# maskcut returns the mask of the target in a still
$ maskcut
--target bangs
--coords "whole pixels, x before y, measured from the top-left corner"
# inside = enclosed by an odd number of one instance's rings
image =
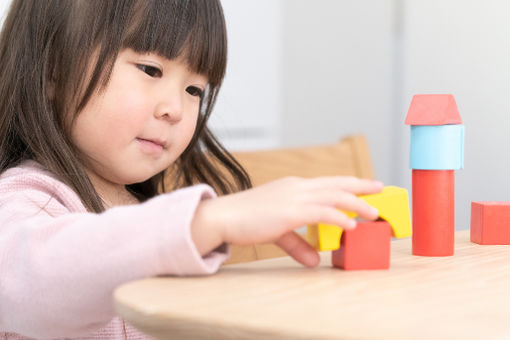
[[[220,85],[225,74],[227,47],[225,23],[221,7],[216,2],[207,0],[197,0],[193,1],[187,0],[145,0],[139,2],[130,19],[130,23],[123,44],[122,48],[130,48],[139,53],[150,52],[171,59],[181,58],[186,61],[191,71],[206,76],[210,85],[215,87]]]

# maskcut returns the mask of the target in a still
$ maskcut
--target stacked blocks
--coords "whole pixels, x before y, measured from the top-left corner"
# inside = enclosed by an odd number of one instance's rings
[[[470,230],[472,242],[484,245],[510,245],[510,202],[472,202],[471,207],[471,226]]]
[[[449,94],[434,95],[414,95],[404,124],[411,125],[410,166],[412,170],[413,220],[413,254],[424,256],[449,256],[454,254],[454,170],[463,169],[464,155],[464,127],[453,96]]]
[[[341,228],[336,226],[323,224],[308,226],[308,240],[318,251],[335,251],[340,248],[340,252],[334,252],[332,261],[334,266],[346,269],[388,269],[389,263],[380,259],[389,259],[390,244],[391,234],[397,238],[407,237],[411,235],[411,229],[408,194],[406,189],[393,186],[383,187],[382,193],[361,196],[359,197],[378,210],[382,222],[359,222],[355,229],[345,231]],[[356,213],[346,212],[349,217],[355,217]],[[389,230],[389,237],[386,237],[386,230]],[[364,243],[370,244],[369,249]]]
[[[388,269],[390,264],[390,248],[392,231],[389,223],[385,221],[377,221],[373,222],[360,222],[354,230],[345,230],[342,236],[340,248],[332,252],[332,262],[333,266],[347,270],[382,269]]]

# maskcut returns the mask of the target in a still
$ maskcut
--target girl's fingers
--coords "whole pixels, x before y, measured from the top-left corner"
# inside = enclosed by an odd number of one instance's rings
[[[378,217],[378,213],[377,209],[371,206],[366,202],[358,197],[352,194],[345,192],[333,192],[330,190],[321,192],[317,192],[316,202],[321,205],[324,205],[337,208],[346,212],[354,212],[358,214],[361,218],[369,220],[374,220]]]
[[[281,236],[275,243],[275,244],[281,248],[286,252],[293,258],[298,262],[308,267],[314,267],[318,265],[320,261],[319,255],[315,249],[311,246],[301,237],[295,232],[291,231]]]
[[[362,179],[354,177],[348,176],[333,176],[329,177],[320,177],[309,180],[309,185],[318,188],[328,188],[340,191],[340,190],[347,191],[356,195],[371,194],[380,192],[383,188],[384,184],[382,182],[366,179]]]
[[[341,227],[345,229],[351,229],[355,228],[357,223],[354,219],[350,218],[344,213],[333,207],[321,206],[323,207],[315,207],[313,211],[305,211],[304,213],[309,216],[305,224],[309,225],[319,223],[334,225]]]

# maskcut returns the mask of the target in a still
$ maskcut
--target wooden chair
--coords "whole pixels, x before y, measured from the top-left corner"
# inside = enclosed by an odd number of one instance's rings
[[[255,186],[280,178],[287,176],[312,177],[338,175],[353,176],[374,179],[374,173],[367,141],[363,135],[354,135],[343,138],[339,143],[320,146],[312,146],[297,148],[233,153],[236,158],[248,172]],[[252,246],[231,246],[231,258],[224,264],[231,264],[283,256],[287,255],[283,250],[272,244],[264,244]]]

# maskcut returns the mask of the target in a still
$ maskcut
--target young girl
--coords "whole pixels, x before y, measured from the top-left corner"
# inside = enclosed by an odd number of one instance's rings
[[[216,140],[206,125],[225,73],[226,57],[226,37],[224,19],[219,2],[214,0],[86,0],[14,0],[0,36],[0,274],[0,338],[55,338],[84,337],[89,339],[146,338],[114,315],[111,293],[118,286],[129,281],[157,275],[200,275],[214,273],[228,255],[228,244],[248,244],[274,242],[305,266],[316,266],[319,260],[318,254],[292,230],[319,221],[351,228],[356,224],[337,209],[355,211],[365,219],[375,219],[378,213],[355,195],[381,191],[382,183],[343,177],[307,179],[288,178],[253,189],[244,170]],[[162,181],[168,168],[167,182]]]

